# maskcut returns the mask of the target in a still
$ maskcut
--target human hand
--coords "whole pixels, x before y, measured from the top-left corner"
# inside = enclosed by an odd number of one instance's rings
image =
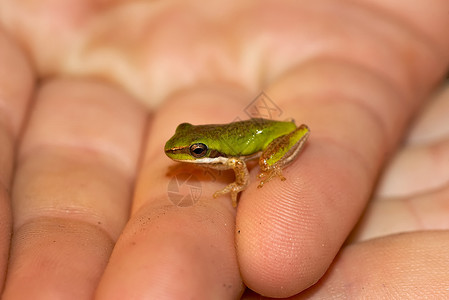
[[[293,295],[313,284],[323,275],[361,214],[385,160],[398,144],[410,118],[447,66],[444,14],[447,3],[427,3],[421,14],[415,15],[416,5],[386,7],[378,3],[380,9],[346,3],[285,3],[267,2],[243,6],[224,4],[207,6],[194,2],[171,3],[137,2],[108,4],[68,1],[63,4],[41,2],[37,3],[4,2],[0,4],[3,24],[28,53],[40,78],[57,77],[40,83],[38,93],[17,159],[18,163],[14,186],[14,232],[6,297],[33,295],[92,296],[99,281],[98,298],[161,297],[238,297],[243,290],[242,281],[258,293],[279,297]],[[209,197],[225,183],[203,182],[203,198],[195,205],[181,208],[168,201],[166,169],[172,163],[164,157],[162,146],[179,122],[224,123],[232,120],[263,87],[288,116],[311,126],[312,134],[309,144],[299,159],[285,170],[287,181],[281,183],[271,182],[259,191],[254,183],[242,194],[237,214],[226,197],[214,200]],[[151,115],[144,154],[132,205],[130,196],[144,129],[144,110],[114,84],[153,107],[164,100]],[[23,81],[18,80],[14,91],[19,91]],[[78,79],[57,79],[75,75]],[[108,263],[113,244],[119,238]],[[121,236],[130,210],[131,216]],[[17,109],[18,120],[24,111]],[[98,83],[98,77],[110,83]]]

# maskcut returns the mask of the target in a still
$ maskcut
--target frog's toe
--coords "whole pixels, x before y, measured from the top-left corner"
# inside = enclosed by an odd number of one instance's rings
[[[236,208],[237,204],[238,193],[244,190],[245,188],[245,186],[240,185],[234,182],[230,184],[223,189],[218,191],[213,194],[213,197],[216,198],[218,197],[226,194],[229,193],[231,194],[232,204],[234,208],[235,206]]]
[[[282,175],[282,171],[281,168],[277,167],[273,167],[268,170],[264,171],[259,174],[258,179],[263,178],[263,180],[261,180],[258,186],[258,188],[262,188],[264,184],[270,181],[275,177],[279,177],[281,181],[285,181],[287,179]]]
[[[231,192],[232,204],[233,207],[235,208],[237,205],[237,200],[238,192],[233,192],[235,191]]]
[[[232,190],[228,187],[230,186],[228,186],[224,188],[218,191],[217,191],[213,194],[213,198],[217,198],[230,192]]]

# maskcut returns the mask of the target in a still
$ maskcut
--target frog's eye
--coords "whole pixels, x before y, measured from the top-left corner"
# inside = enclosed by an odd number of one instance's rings
[[[195,143],[190,146],[190,152],[192,156],[196,158],[200,158],[206,155],[208,149],[206,145],[202,143]]]

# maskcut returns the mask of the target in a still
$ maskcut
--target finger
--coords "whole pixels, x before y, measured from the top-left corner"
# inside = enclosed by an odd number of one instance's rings
[[[259,191],[251,186],[242,197],[237,218],[237,248],[241,272],[246,284],[260,294],[276,297],[286,297],[297,293],[316,282],[324,273],[357,220],[369,196],[373,183],[386,154],[391,150],[413,105],[398,102],[398,94],[386,82],[362,69],[334,61],[314,62],[279,80],[268,92],[279,107],[300,123],[307,123],[311,129],[309,141],[300,157],[284,171],[286,181],[268,185]],[[339,92],[332,93],[332,87],[322,79],[339,77],[334,89]],[[305,88],[294,87],[294,82],[302,82]],[[365,90],[373,91],[367,96]],[[402,105],[409,109],[399,109]],[[351,86],[356,81],[357,87]]]
[[[44,298],[48,297],[82,299],[91,297],[114,244],[128,217],[133,178],[137,163],[145,117],[144,110],[126,95],[104,84],[71,80],[56,80],[45,85],[40,91],[21,146],[13,192],[14,233],[4,299]]]
[[[423,62],[414,72],[395,60],[394,66],[388,62],[393,57],[400,57],[400,53],[408,47],[409,34],[399,27],[382,33],[382,38],[400,40],[399,44],[392,45],[386,56],[376,56],[376,60],[364,61],[365,55],[355,58],[353,53],[340,54],[339,49],[333,49],[341,55],[341,61],[321,58],[290,71],[269,93],[279,106],[290,113],[295,120],[307,123],[311,129],[311,137],[302,155],[286,173],[293,172],[294,181],[287,181],[284,186],[271,188],[260,196],[250,187],[242,199],[237,219],[237,247],[242,276],[249,287],[262,294],[277,297],[290,296],[315,283],[325,271],[357,220],[370,194],[379,170],[388,154],[395,148],[406,123],[416,108],[417,98],[410,93],[417,88],[423,94],[433,84],[433,80],[427,81],[427,88],[424,83],[425,78],[418,79],[420,86],[412,86],[410,79],[421,68],[428,70],[435,68],[435,72],[441,74],[443,69],[425,58],[431,52],[424,37],[413,41],[416,45],[416,59]],[[360,38],[361,45],[371,45],[368,51],[374,51],[379,46]],[[358,26],[367,26],[366,30],[373,30],[372,24],[365,21]],[[380,17],[372,21],[375,25],[384,20]],[[441,48],[434,51],[441,53]]]
[[[447,271],[449,267],[449,252],[444,250],[449,246],[449,233],[445,231],[425,231],[391,236],[372,240],[348,247],[338,256],[326,275],[319,283],[294,299],[321,299],[340,298],[363,299],[368,298],[385,299],[394,298],[399,295],[412,299],[416,299],[425,297],[446,299],[449,295],[447,277]]]
[[[20,49],[7,38],[1,30],[0,33],[0,136],[0,295],[2,290],[3,284],[5,279],[11,234],[11,229],[10,190],[14,160],[15,156],[14,152],[16,144],[33,87],[33,75],[29,65]]]
[[[234,242],[235,209],[231,205],[230,197],[212,198],[212,194],[227,183],[219,177],[215,177],[202,170],[192,170],[192,165],[181,167],[168,175],[169,166],[176,165],[166,157],[163,150],[164,144],[173,133],[177,125],[182,122],[201,123],[226,123],[233,118],[232,111],[238,111],[242,108],[238,92],[232,93],[232,86],[221,89],[198,89],[178,94],[164,103],[153,122],[148,136],[146,153],[136,190],[132,217],[117,243],[100,285],[97,297],[101,299],[128,299],[136,295],[144,295],[149,299],[185,299],[199,297],[206,299],[237,299],[242,292],[243,288],[236,260]],[[226,103],[219,115],[213,114],[216,109],[216,103]],[[200,197],[190,196],[193,188]],[[185,184],[176,184],[177,181],[187,180]],[[177,201],[184,196],[188,201]],[[227,176],[228,181],[233,178]]]

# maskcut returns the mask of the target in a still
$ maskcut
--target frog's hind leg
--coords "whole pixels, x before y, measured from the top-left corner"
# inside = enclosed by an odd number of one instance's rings
[[[283,181],[287,179],[282,174],[282,169],[296,158],[302,149],[310,133],[309,128],[303,124],[290,133],[279,137],[273,140],[267,147],[262,154],[259,160],[259,164],[262,172],[257,176],[261,180],[258,186],[258,189],[275,177],[279,177]]]

